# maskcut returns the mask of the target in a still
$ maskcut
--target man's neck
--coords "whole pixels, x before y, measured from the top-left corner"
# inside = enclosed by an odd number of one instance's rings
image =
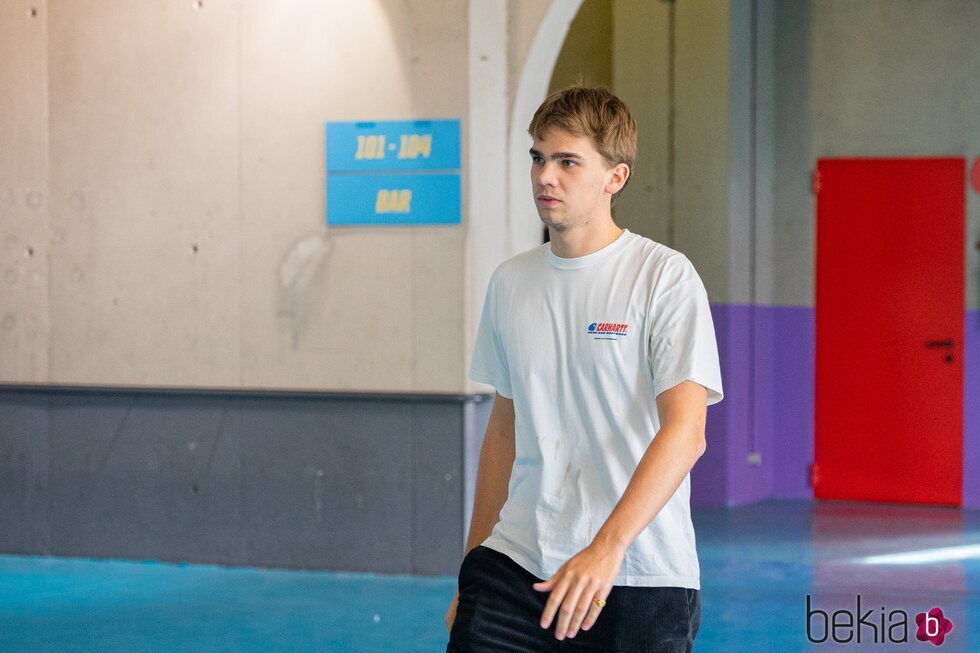
[[[625,231],[619,227],[610,219],[599,226],[585,225],[578,226],[563,232],[557,232],[549,227],[549,236],[552,252],[557,256],[563,258],[576,258],[596,252],[613,242]]]

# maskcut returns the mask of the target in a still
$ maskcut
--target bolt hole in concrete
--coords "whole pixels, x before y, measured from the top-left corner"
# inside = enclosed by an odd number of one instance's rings
[[[201,10],[203,7],[203,0],[196,0],[193,5],[196,10]]]
[[[37,16],[38,12],[36,8],[35,7],[31,7],[27,12],[29,17],[33,18]]]
[[[198,249],[199,249],[197,244],[192,244],[192,245],[191,249],[194,254],[198,253]]]
[[[28,247],[25,252],[27,258],[33,257],[34,251],[33,247]]]

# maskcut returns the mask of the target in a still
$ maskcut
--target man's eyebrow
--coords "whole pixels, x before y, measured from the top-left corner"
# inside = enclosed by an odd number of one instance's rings
[[[553,154],[549,157],[553,160],[569,158],[574,159],[584,160],[583,157],[573,152],[557,152]],[[528,151],[533,156],[541,156],[543,157],[542,153],[533,148]]]

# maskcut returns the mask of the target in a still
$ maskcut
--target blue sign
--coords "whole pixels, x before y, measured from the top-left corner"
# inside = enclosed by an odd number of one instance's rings
[[[366,122],[330,122],[326,123],[327,221],[330,225],[458,224],[461,220],[460,165],[460,121],[456,119]]]
[[[458,170],[460,166],[460,121],[456,119],[445,120],[388,121],[368,122],[328,122],[326,126],[327,148],[327,172],[419,170]]]
[[[329,175],[327,179],[327,213],[329,225],[382,225],[455,224],[460,222],[460,174],[341,174]]]

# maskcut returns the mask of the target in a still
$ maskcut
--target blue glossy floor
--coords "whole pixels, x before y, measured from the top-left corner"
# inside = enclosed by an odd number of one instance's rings
[[[702,569],[702,624],[695,651],[933,650],[934,643],[917,641],[915,615],[938,607],[953,625],[939,651],[980,651],[980,511],[885,505],[772,501],[734,509],[697,509],[694,517]],[[455,577],[427,578],[32,557],[0,555],[0,652],[179,651],[440,651],[445,649],[444,611],[455,584]],[[907,644],[887,643],[905,635]],[[828,632],[835,618],[838,628]]]

